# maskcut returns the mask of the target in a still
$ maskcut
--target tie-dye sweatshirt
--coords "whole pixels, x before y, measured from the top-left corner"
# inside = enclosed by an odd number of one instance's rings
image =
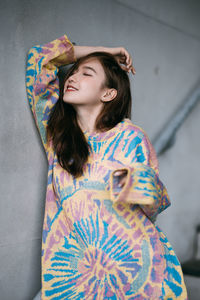
[[[48,175],[42,241],[41,266],[42,300],[53,299],[94,299],[98,300],[109,299],[187,299],[187,295],[182,272],[179,262],[171,246],[163,232],[155,224],[156,216],[170,205],[167,192],[159,177],[157,159],[153,148],[145,132],[126,118],[111,129],[105,132],[90,134],[84,131],[87,141],[92,148],[82,176],[76,179],[59,165],[57,157],[51,142],[47,142],[46,129],[50,113],[59,97],[59,80],[57,74],[60,66],[76,62],[74,46],[65,35],[43,46],[38,45],[30,49],[28,55],[26,81],[28,100],[47,155],[48,165]],[[117,169],[127,169],[126,184],[121,188],[117,187],[113,174]]]

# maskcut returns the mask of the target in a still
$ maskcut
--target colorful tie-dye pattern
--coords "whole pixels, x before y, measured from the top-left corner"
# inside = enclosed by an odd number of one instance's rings
[[[116,299],[120,300],[129,299],[188,299],[180,264],[171,246],[163,232],[155,224],[156,216],[170,205],[167,192],[158,175],[158,164],[154,149],[144,131],[129,120],[125,119],[107,132],[90,134],[84,133],[92,150],[84,169],[84,175],[76,179],[64,170],[59,164],[51,143],[47,143],[46,136],[46,128],[49,115],[59,96],[58,66],[75,62],[73,46],[66,35],[44,46],[36,46],[30,49],[28,56],[26,82],[28,99],[48,158],[48,178],[42,240],[42,299],[94,299],[98,300],[107,299]],[[116,169],[127,169],[126,185],[120,189],[113,174]]]

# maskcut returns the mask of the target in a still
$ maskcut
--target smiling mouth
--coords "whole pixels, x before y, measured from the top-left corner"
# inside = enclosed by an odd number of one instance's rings
[[[77,89],[70,87],[69,87],[65,89],[65,92],[70,92],[77,91]]]

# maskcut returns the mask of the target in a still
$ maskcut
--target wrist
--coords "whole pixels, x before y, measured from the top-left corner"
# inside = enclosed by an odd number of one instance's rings
[[[78,59],[84,56],[94,52],[103,51],[105,52],[106,50],[106,48],[101,46],[80,46],[74,45],[74,54],[76,59]]]

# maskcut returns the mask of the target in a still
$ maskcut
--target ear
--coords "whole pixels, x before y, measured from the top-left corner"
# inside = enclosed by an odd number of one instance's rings
[[[113,88],[107,88],[104,92],[101,97],[101,101],[104,102],[108,102],[113,100],[117,95],[117,90]]]

